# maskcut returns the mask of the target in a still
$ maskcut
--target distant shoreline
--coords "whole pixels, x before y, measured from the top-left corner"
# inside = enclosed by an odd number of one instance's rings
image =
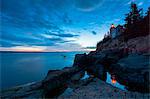
[[[17,51],[0,51],[0,53],[62,53],[75,52],[91,52],[89,51],[62,51],[50,52],[29,52]]]

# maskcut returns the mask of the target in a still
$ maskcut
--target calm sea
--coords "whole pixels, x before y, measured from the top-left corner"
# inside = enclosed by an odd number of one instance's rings
[[[28,83],[43,80],[46,75],[48,71],[48,70],[61,69],[65,67],[67,67],[72,66],[75,54],[82,53],[86,53],[84,52],[51,52],[47,53],[0,53],[1,55],[0,63],[1,68],[0,73],[1,80],[0,85],[1,83],[1,89],[4,89],[18,85],[24,84]]]

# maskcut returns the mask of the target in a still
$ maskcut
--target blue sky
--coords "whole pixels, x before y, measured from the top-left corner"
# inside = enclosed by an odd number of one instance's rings
[[[0,50],[19,51],[76,51],[85,50],[83,48],[96,46],[97,42],[101,40],[106,32],[108,31],[111,24],[114,23],[115,25],[124,23],[124,18],[126,13],[128,13],[131,1],[131,0],[2,0],[1,5],[1,19],[0,17],[1,25],[1,30],[0,28],[1,35],[0,44],[1,42]],[[150,5],[150,0],[132,0],[137,4],[139,8],[143,8],[145,12]]]

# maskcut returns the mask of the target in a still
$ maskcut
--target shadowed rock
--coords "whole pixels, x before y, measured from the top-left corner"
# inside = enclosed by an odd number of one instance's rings
[[[150,90],[150,86],[149,73],[150,67],[149,56],[140,55],[136,54],[133,54],[129,55],[129,56],[122,59],[118,61],[118,63],[111,65],[109,69],[110,69],[110,71],[116,74],[119,82],[125,84],[123,85],[127,85],[129,90],[144,92],[149,92]]]

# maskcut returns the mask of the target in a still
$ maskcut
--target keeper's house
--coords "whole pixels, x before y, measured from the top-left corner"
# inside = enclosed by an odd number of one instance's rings
[[[124,30],[123,26],[119,25],[116,27],[115,28],[114,24],[112,24],[110,30],[110,35],[112,39],[118,37],[116,36],[120,36],[123,32]]]

